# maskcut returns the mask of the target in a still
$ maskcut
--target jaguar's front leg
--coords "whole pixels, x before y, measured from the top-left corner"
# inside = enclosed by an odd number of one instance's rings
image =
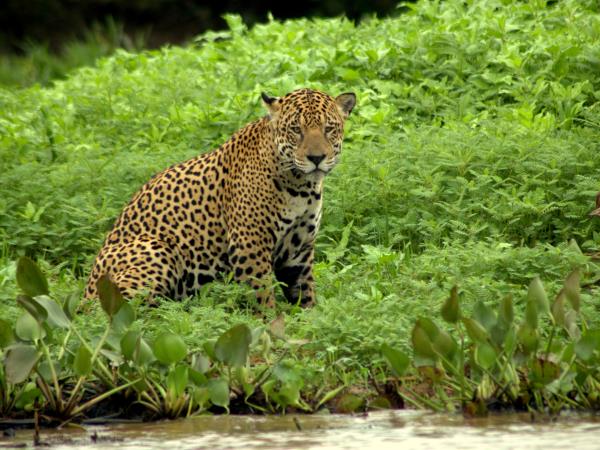
[[[268,248],[259,247],[248,250],[244,244],[240,242],[230,242],[228,250],[228,256],[229,262],[232,268],[235,280],[248,283],[256,292],[257,299],[261,305],[271,308],[275,306],[275,299],[271,281],[273,270],[270,256],[271,252]]]
[[[314,250],[312,245],[291,261],[279,261],[275,268],[275,275],[278,281],[286,284],[282,287],[284,295],[289,302],[294,304],[299,302],[303,307],[309,307],[315,304],[314,280],[312,271]]]

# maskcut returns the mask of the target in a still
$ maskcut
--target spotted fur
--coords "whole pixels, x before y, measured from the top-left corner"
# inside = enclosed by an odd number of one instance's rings
[[[128,297],[145,290],[151,295],[178,299],[189,295],[222,273],[232,272],[236,280],[249,282],[256,290],[260,300],[270,306],[274,304],[273,291],[265,287],[271,280],[272,274],[285,285],[283,290],[287,301],[311,305],[315,299],[312,269],[315,237],[319,228],[321,216],[323,178],[338,162],[342,144],[344,122],[355,105],[355,94],[347,93],[334,98],[324,93],[304,88],[278,98],[261,95],[269,115],[244,127],[217,149],[171,167],[156,175],[141,188],[121,213],[97,257],[86,288],[86,298],[97,297],[97,280],[106,273]]]

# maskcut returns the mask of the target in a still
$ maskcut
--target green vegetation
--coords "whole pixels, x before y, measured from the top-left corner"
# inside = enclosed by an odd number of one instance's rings
[[[105,24],[96,23],[87,31],[80,40],[69,40],[60,47],[59,51],[52,51],[47,43],[43,43],[32,40],[25,42],[21,47],[22,54],[0,54],[0,86],[9,87],[23,87],[38,83],[42,85],[47,85],[57,79],[65,78],[68,72],[78,67],[93,65],[98,58],[112,54],[116,49],[123,48],[131,51],[144,49],[145,37],[142,33],[136,34],[133,38],[124,33],[123,26],[109,19]]]
[[[600,268],[590,255],[600,250],[600,222],[587,216],[599,187],[600,69],[600,7],[592,0],[510,2],[449,0],[444,2],[422,1],[397,19],[372,19],[356,26],[344,19],[272,22],[247,30],[238,17],[228,16],[230,32],[203,34],[193,46],[132,54],[124,51],[75,72],[52,87],[0,91],[0,242],[0,313],[3,329],[0,346],[8,362],[17,357],[6,347],[16,334],[19,355],[26,363],[41,356],[35,371],[20,383],[4,384],[4,408],[21,415],[37,407],[64,420],[75,412],[103,393],[128,397],[139,408],[161,417],[206,410],[281,411],[291,407],[313,411],[324,404],[341,411],[406,402],[437,409],[472,408],[481,413],[495,404],[522,409],[598,408],[600,306],[598,284]],[[207,285],[196,297],[151,308],[134,301],[115,332],[117,312],[100,303],[78,303],[90,265],[117,213],[144,181],[162,168],[217,146],[236,129],[263,114],[258,98],[262,89],[276,95],[307,85],[333,94],[353,90],[359,102],[348,124],[343,160],[326,182],[324,221],[317,245],[317,306],[307,311],[281,302],[266,320],[255,317],[251,290],[227,281]],[[21,254],[35,258],[50,281],[51,301],[39,289],[17,303],[16,262]],[[434,319],[454,285],[460,290],[460,321],[447,324]],[[160,360],[162,345],[183,348],[177,361]],[[215,351],[218,341],[242,349],[244,358]],[[505,388],[511,373],[522,381],[514,390]],[[514,319],[507,322],[508,297],[513,297]],[[500,338],[515,334],[516,342],[508,348]],[[460,376],[460,360],[469,364],[466,378]],[[230,386],[230,404],[225,405],[224,382]],[[56,305],[62,306],[61,319],[52,318]],[[438,348],[437,338],[453,345]],[[549,302],[544,292],[557,294]]]

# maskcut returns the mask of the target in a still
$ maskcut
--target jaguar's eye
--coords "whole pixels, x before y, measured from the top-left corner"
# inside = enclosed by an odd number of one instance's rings
[[[291,126],[290,128],[292,132],[299,135],[300,133],[301,135],[301,128],[298,126]]]
[[[330,133],[334,132],[335,128],[336,127],[328,125],[324,127],[326,128],[324,129],[326,134],[330,134]]]

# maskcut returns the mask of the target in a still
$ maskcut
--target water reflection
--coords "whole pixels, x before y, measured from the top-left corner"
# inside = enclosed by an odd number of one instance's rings
[[[413,411],[374,412],[363,416],[317,415],[289,416],[212,416],[147,424],[123,424],[108,426],[89,426],[79,429],[43,431],[41,440],[55,449],[96,448],[125,450],[160,449],[197,449],[201,448],[222,449],[376,449],[423,449],[430,450],[454,448],[469,450],[493,448],[499,450],[519,448],[552,450],[570,447],[583,450],[600,448],[600,418],[588,415],[563,416],[556,421],[532,421],[529,415],[500,415],[484,418],[468,419],[458,415],[447,415]],[[0,447],[23,445],[32,446],[31,431],[18,431],[15,438],[0,440]]]

